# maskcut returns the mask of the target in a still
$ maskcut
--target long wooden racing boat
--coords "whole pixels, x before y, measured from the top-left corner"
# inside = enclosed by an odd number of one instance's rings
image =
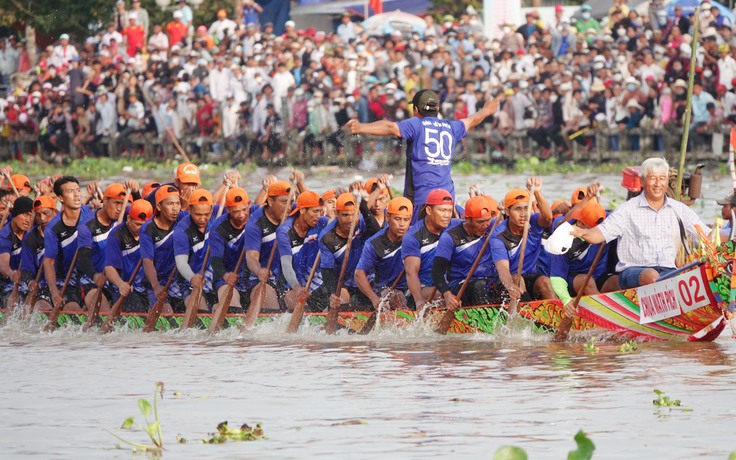
[[[579,315],[573,322],[572,331],[608,331],[613,337],[624,339],[686,341],[713,341],[720,335],[727,323],[724,317],[725,306],[731,293],[730,273],[713,271],[708,264],[702,263],[676,276],[644,287],[609,293],[582,297],[579,306]],[[507,314],[503,306],[495,305],[463,307],[457,311],[448,334],[493,334],[506,324]],[[553,333],[559,326],[564,311],[560,300],[543,300],[519,304],[519,315],[528,320],[531,328],[541,333]],[[398,328],[411,327],[417,320],[418,313],[409,309],[382,312],[379,323]],[[349,331],[359,332],[370,315],[370,311],[346,311],[339,314],[340,327]],[[118,320],[119,325],[141,330],[147,316],[141,313],[123,313]],[[161,315],[156,326],[156,330],[165,331],[179,328],[183,314]],[[59,326],[85,323],[86,313],[82,311],[63,311],[58,318]],[[312,325],[318,326],[327,322],[325,313],[307,313],[304,320]],[[421,320],[433,325],[438,322],[445,309],[437,308],[426,313]],[[237,327],[243,324],[245,314],[232,314],[227,316],[223,327]],[[199,314],[195,327],[207,329],[212,319],[212,314]],[[264,313],[259,316],[259,324],[279,318],[281,313]],[[106,318],[101,314],[100,323]],[[37,313],[46,316],[46,311]],[[0,310],[0,317],[6,313]]]

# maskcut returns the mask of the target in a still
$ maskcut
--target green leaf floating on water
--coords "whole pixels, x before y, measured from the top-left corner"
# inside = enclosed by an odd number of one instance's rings
[[[577,449],[569,452],[567,459],[570,460],[589,460],[592,458],[595,447],[594,443],[588,438],[582,430],[581,430],[575,435],[574,439],[577,444]]]
[[[209,444],[218,444],[230,441],[253,441],[267,439],[264,435],[263,429],[260,423],[253,428],[246,424],[242,424],[240,428],[231,428],[226,420],[217,425],[217,433],[212,433],[210,438],[204,439],[202,441]]]
[[[527,460],[528,458],[527,454],[525,450],[519,447],[515,446],[502,446],[496,451],[494,455],[493,460]]]
[[[129,429],[133,426],[134,422],[134,417],[130,417],[126,419],[125,419],[121,426],[121,429]]]
[[[139,399],[138,402],[138,407],[144,417],[147,417],[151,415],[153,411],[151,404],[146,400],[144,399]]]
[[[681,401],[677,399],[672,399],[664,394],[661,390],[656,389],[652,391],[657,395],[657,399],[653,400],[653,405],[661,407],[676,407],[681,406]]]
[[[734,452],[731,452],[728,458],[728,460],[736,460],[736,451],[732,451]]]

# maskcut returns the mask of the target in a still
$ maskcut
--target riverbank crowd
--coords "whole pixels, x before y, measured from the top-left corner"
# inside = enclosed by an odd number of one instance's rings
[[[174,137],[196,156],[208,149],[217,160],[227,153],[236,161],[282,162],[287,147],[318,162],[329,150],[336,157],[345,156],[345,126],[352,118],[364,123],[381,119],[400,121],[411,117],[413,94],[422,89],[433,89],[439,94],[442,117],[455,121],[476,113],[491,97],[505,96],[501,109],[482,123],[479,146],[497,159],[510,155],[509,138],[531,138],[522,147],[544,159],[554,156],[571,158],[574,142],[583,155],[595,148],[663,151],[666,135],[680,136],[686,103],[694,20],[675,7],[673,17],[654,7],[654,16],[641,15],[624,0],[616,0],[604,18],[594,19],[585,3],[571,18],[558,6],[551,21],[542,21],[534,10],[527,12],[524,24],[503,24],[498,36],[486,37],[479,16],[473,11],[454,17],[425,15],[426,31],[369,36],[348,12],[335,30],[298,29],[292,20],[285,23],[283,34],[274,35],[274,25],[258,21],[259,4],[246,0],[239,15],[221,9],[209,23],[193,24],[191,6],[180,0],[167,22],[153,24],[139,2],[118,0],[107,24],[96,33],[75,40],[63,33],[57,43],[39,51],[37,65],[31,67],[25,45],[14,35],[0,39],[0,81],[7,95],[0,99],[0,149],[5,156],[63,161],[67,156],[140,155],[144,143],[155,143],[158,156],[170,155],[165,146]],[[736,39],[729,19],[705,1],[702,6],[689,138],[692,149],[710,150],[713,133],[736,120]],[[603,129],[605,147],[592,132]],[[360,146],[350,154],[361,155]]]

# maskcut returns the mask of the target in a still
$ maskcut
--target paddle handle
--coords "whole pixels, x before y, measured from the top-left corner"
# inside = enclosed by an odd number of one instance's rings
[[[120,315],[122,308],[122,304],[129,293],[125,295],[121,295],[112,307],[106,319],[106,320],[100,328],[100,333],[108,333],[112,331],[113,327],[113,323]],[[132,291],[135,279],[142,265],[142,259],[139,260],[132,273],[132,274],[127,283],[131,288]]]
[[[367,334],[374,328],[377,318],[379,312],[377,307],[371,314],[359,332],[359,334],[363,335]],[[399,283],[405,274],[405,269],[402,270],[389,288],[387,296],[390,295],[391,292],[396,290]]]
[[[586,275],[583,282],[583,288],[580,289],[573,301],[573,306],[576,310],[586,286],[592,277],[593,273],[601,258],[607,243],[602,243],[593,261],[591,266]],[[570,317],[565,315],[562,319],[558,328],[553,337],[553,341],[557,342],[566,341],[570,329],[574,321],[574,317]]]
[[[122,223],[125,216],[126,209],[131,195],[131,191],[130,188],[126,188],[126,193],[123,201],[122,208],[118,217],[116,225],[120,225]]]
[[[86,331],[96,323],[98,318],[102,300],[103,296],[103,288],[105,281],[103,280],[102,286],[97,286],[97,294],[94,305],[92,311],[88,315],[82,329],[84,331]]]
[[[43,263],[41,263],[35,278],[34,279],[35,283],[33,289],[29,289],[28,295],[25,300],[25,304],[28,309],[32,309],[35,303],[40,287],[39,285],[41,277],[43,273],[44,269]]]
[[[191,293],[189,295],[192,299],[192,301],[186,308],[180,327],[181,330],[186,329],[193,326],[196,319],[200,301],[203,291],[203,287],[194,286]],[[204,279],[210,254],[210,246],[208,246],[206,250],[201,269],[199,273],[204,283]]]
[[[66,276],[65,281],[60,292],[61,301],[58,305],[54,304],[52,311],[49,315],[48,322],[45,329],[48,332],[54,329],[57,325],[57,321],[64,304],[64,296],[66,291],[78,259],[79,249],[78,247],[75,252]]]
[[[219,307],[214,313],[210,324],[209,331],[211,333],[218,332],[224,322],[225,316],[227,314],[233,295],[234,286],[229,284],[222,302]],[[245,256],[246,248],[244,244],[237,261],[234,273],[238,274],[242,265]]]
[[[297,305],[294,310],[287,328],[287,333],[296,333],[299,327],[303,317],[306,303],[309,297],[309,290],[319,265],[321,254],[322,253],[318,252],[309,275],[305,288],[307,291],[307,295],[303,297],[299,296]]]
[[[360,201],[357,199],[356,207],[349,231],[346,246],[339,276],[335,295],[340,298],[347,264],[350,254],[355,229],[360,218]],[[325,331],[329,334],[334,334],[337,328],[339,309],[330,306],[327,317],[327,321],[325,327]]]
[[[163,309],[163,306],[166,301],[170,287],[175,279],[178,272],[176,266],[174,266],[165,286],[157,298],[157,302],[149,311],[144,325],[143,332],[152,332],[154,329]]]
[[[16,197],[20,197],[20,193],[19,191],[13,182],[10,175],[6,173],[5,175],[7,178]]]

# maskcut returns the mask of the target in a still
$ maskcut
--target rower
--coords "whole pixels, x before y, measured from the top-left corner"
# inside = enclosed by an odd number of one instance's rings
[[[85,295],[84,300],[87,311],[93,310],[97,299],[97,289],[102,287],[103,297],[100,305],[103,312],[108,309],[112,300],[112,293],[109,286],[105,286],[104,268],[105,264],[105,247],[107,243],[107,239],[121,212],[125,212],[125,205],[126,190],[124,184],[114,183],[107,186],[103,195],[103,207],[95,212],[93,217],[79,227],[79,233],[78,242],[79,248],[78,264],[80,272],[83,276],[81,284]]]
[[[173,242],[173,235],[174,225],[179,217],[181,209],[180,192],[175,186],[163,185],[156,191],[155,196],[156,205],[154,217],[146,222],[140,230],[140,250],[145,277],[153,291],[148,293],[151,306],[155,304],[158,297],[164,295],[168,297],[168,301],[164,305],[164,311],[184,312],[184,299],[180,297],[175,297],[170,294],[177,288],[173,284],[168,293],[162,292],[175,265]]]
[[[208,311],[210,306],[217,302],[212,287],[212,270],[207,270],[204,277],[200,275],[204,261],[205,254],[209,245],[209,235],[207,231],[208,225],[214,223],[212,220],[214,205],[212,194],[208,191],[203,189],[197,189],[192,192],[189,198],[189,215],[181,220],[174,229],[174,254],[179,277],[178,283],[180,290],[177,297],[186,298],[191,292],[194,286],[201,288],[203,294],[200,298],[199,311]]]
[[[266,309],[281,309],[278,307],[286,289],[285,280],[282,278],[280,260],[274,257],[270,267],[267,267],[273,245],[276,244],[276,230],[281,223],[281,219],[290,204],[292,185],[285,181],[275,181],[268,186],[268,195],[265,205],[253,213],[246,226],[245,231],[246,260],[249,277],[247,287],[251,294],[251,303],[256,292],[253,290],[259,282],[264,284],[263,304]]]
[[[35,288],[35,278],[43,263],[44,247],[44,232],[48,223],[59,213],[56,207],[56,200],[46,195],[40,195],[33,203],[33,209],[35,213],[35,226],[23,237],[21,250],[22,276],[26,288],[22,290],[24,294]],[[44,279],[40,279],[41,286],[36,304],[31,306],[33,309],[37,307],[44,310],[52,308],[51,304],[45,299],[51,299],[46,283]]]
[[[44,277],[48,286],[51,298],[45,300],[50,301],[55,305],[67,306],[72,309],[80,309],[82,302],[81,293],[76,275],[77,271],[75,266],[63,299],[60,291],[70,267],[78,246],[78,226],[88,221],[94,214],[91,208],[82,205],[81,190],[78,180],[72,176],[63,176],[54,182],[54,192],[62,205],[62,211],[46,226],[44,238]],[[39,298],[44,294],[40,291]]]
[[[143,271],[139,270],[132,285],[127,284],[141,258],[140,242],[141,228],[153,215],[153,208],[147,200],[141,199],[132,202],[124,225],[116,226],[111,232],[105,248],[105,275],[107,279],[117,290],[117,295],[112,296],[116,298],[120,295],[127,295],[122,305],[122,311],[129,312],[144,313],[148,311],[150,304],[148,295],[145,288]]]
[[[381,228],[385,228],[387,224],[386,216],[386,212],[388,201],[387,187],[385,181],[385,177],[380,178],[372,178],[367,180],[364,187],[368,195],[368,206],[373,216],[376,220]]]
[[[546,299],[556,298],[548,276],[538,272],[537,263],[541,248],[543,230],[552,225],[552,212],[541,191],[542,183],[541,178],[533,177],[527,180],[527,187],[533,187],[534,195],[539,211],[529,216],[528,212],[530,196],[529,191],[522,189],[514,189],[508,192],[504,199],[504,207],[507,219],[498,226],[491,239],[490,248],[498,276],[499,283],[494,283],[494,295],[497,300],[508,297],[512,300]],[[521,255],[520,250],[524,226],[529,225],[522,270],[517,266]],[[523,283],[518,279],[518,275],[522,275]]]
[[[6,301],[14,287],[15,283],[20,281],[21,277],[21,272],[19,266],[21,259],[21,251],[22,241],[26,233],[31,227],[31,217],[33,209],[33,200],[24,195],[16,199],[10,214],[10,219],[0,231],[0,305],[6,306]]]
[[[185,163],[178,166],[176,170],[176,174],[174,182],[175,187],[179,190],[181,202],[180,205],[180,210],[189,210],[189,197],[193,191],[197,189],[201,184],[200,173],[199,169],[195,164],[189,163]]]
[[[217,291],[218,304],[222,302],[227,292],[227,285],[234,286],[234,290],[228,311],[242,313],[242,302],[248,300],[245,281],[235,270],[238,259],[244,246],[244,237],[245,229],[251,210],[251,203],[245,190],[234,186],[227,192],[225,204],[227,213],[215,221],[209,234],[210,258],[213,274],[214,286]]]
[[[572,236],[581,237],[593,245],[618,239],[617,248],[618,262],[615,269],[619,276],[620,289],[629,289],[634,287],[653,283],[663,274],[675,269],[677,254],[681,244],[685,246],[687,234],[698,240],[697,225],[707,234],[709,230],[693,210],[684,204],[666,196],[669,180],[669,165],[664,158],[648,158],[641,164],[642,189],[643,193],[627,201],[614,210],[603,223],[591,229],[573,228]]]
[[[493,215],[493,205],[487,197],[482,195],[478,195],[470,198],[465,204],[464,223],[453,227],[441,233],[438,242],[431,274],[434,285],[445,300],[445,304],[448,308],[457,309],[463,304],[472,305],[479,305],[491,303],[488,286],[495,272],[491,253],[488,249],[482,255],[479,263],[461,300],[456,297],[467,275],[477,258],[484,243],[485,235],[492,223]]]
[[[318,235],[329,222],[328,218],[322,216],[323,210],[323,201],[317,193],[309,190],[300,194],[296,201],[296,207],[283,224],[278,227],[276,234],[279,256],[284,280],[291,290],[299,294],[304,290],[313,264],[319,250],[318,243]],[[321,274],[316,272],[308,292],[313,291],[322,284]],[[310,297],[305,306],[309,312],[320,310],[318,302]],[[287,304],[293,296],[285,295],[288,310],[292,310],[296,305]]]
[[[396,197],[387,204],[387,225],[366,241],[355,271],[354,280],[360,290],[368,299],[373,308],[377,309],[386,289],[392,286],[397,277],[403,277],[396,286],[398,292],[392,298],[392,306],[406,306],[406,299],[403,293],[407,288],[406,279],[403,273],[403,266],[401,254],[401,246],[404,236],[409,228],[413,212],[413,206],[410,200],[404,197]],[[373,276],[373,282],[369,281],[369,276]]]
[[[428,194],[424,211],[420,212],[418,221],[408,230],[407,234],[402,240],[401,251],[406,273],[406,282],[414,305],[419,310],[426,302],[434,300],[427,297],[434,291],[432,277],[432,265],[440,236],[448,227],[461,224],[464,220],[452,218],[454,206],[452,195],[444,189],[435,189]]]
[[[319,247],[321,255],[320,268],[322,274],[323,284],[315,293],[315,297],[321,299],[328,299],[333,308],[338,308],[341,301],[335,294],[348,240],[350,228],[355,216],[356,206],[356,198],[350,192],[339,195],[336,201],[337,218],[331,221],[319,235]],[[347,262],[341,297],[349,300],[352,306],[364,305],[369,301],[358,288],[351,274],[355,272],[365,241],[381,229],[367,206],[366,200],[361,200],[359,207],[360,214],[356,223],[350,252]],[[324,309],[330,305],[323,305]]]
[[[336,190],[329,190],[324,192],[322,196],[323,206],[323,215],[327,217],[330,221],[336,218],[336,213],[335,207],[336,201]]]
[[[416,93],[412,101],[415,116],[397,123],[386,120],[381,120],[367,124],[362,124],[355,119],[350,120],[346,125],[351,134],[362,134],[378,136],[391,136],[408,141],[404,194],[414,203],[415,215],[426,200],[427,196],[432,189],[441,188],[449,191],[454,197],[454,186],[451,175],[451,164],[456,144],[466,136],[468,131],[479,125],[487,118],[495,114],[499,107],[500,100],[494,99],[488,100],[482,109],[467,118],[457,121],[451,121],[438,119],[440,100],[436,93],[430,90],[421,90]]]
[[[13,185],[17,191],[18,190],[19,195],[25,197],[29,197],[32,190],[31,183],[27,176],[20,174],[15,174],[10,177],[10,182],[7,187],[8,190],[13,190]]]
[[[591,295],[618,290],[618,276],[607,271],[609,247],[606,246],[587,284],[583,285],[587,274],[591,267],[600,247],[600,244],[592,245],[577,237],[565,254],[551,255],[550,281],[555,293],[566,308],[566,314],[571,317],[576,315],[576,311],[569,311],[572,307],[571,300],[577,293],[582,291],[583,295]],[[572,215],[572,218],[576,220],[574,225],[583,229],[594,228],[605,220],[606,213],[603,207],[595,201],[591,201]]]

